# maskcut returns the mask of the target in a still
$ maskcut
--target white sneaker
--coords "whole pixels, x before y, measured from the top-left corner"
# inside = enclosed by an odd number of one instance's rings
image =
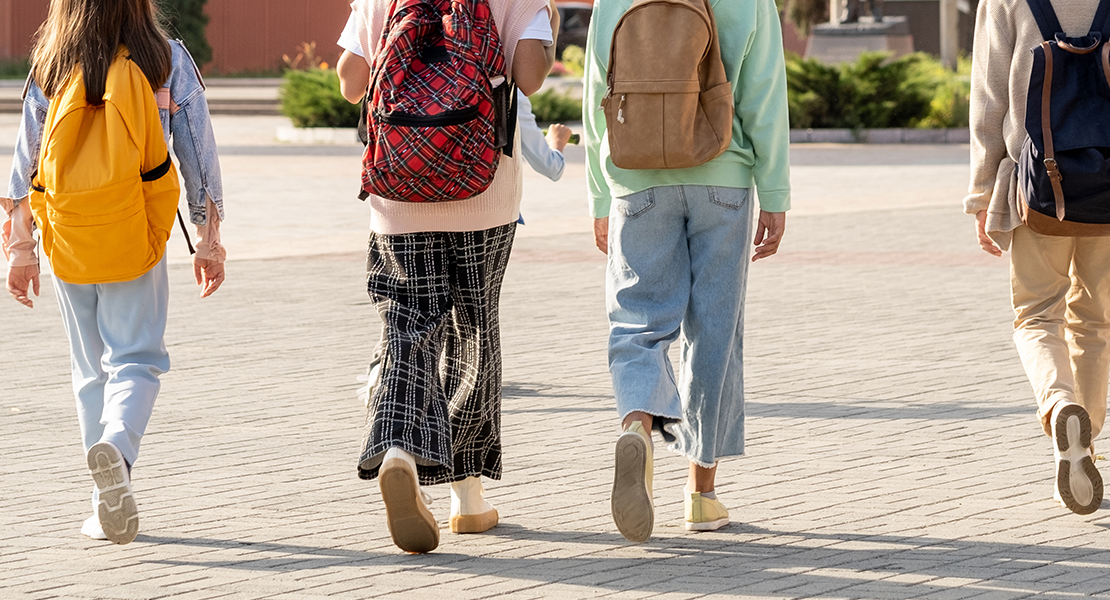
[[[100,525],[107,538],[117,544],[127,544],[134,540],[139,530],[139,523],[137,505],[132,492],[127,465],[120,451],[110,442],[100,442],[91,447],[87,455],[88,466],[98,490],[98,502],[97,513]]]
[[[102,541],[106,541],[109,539],[103,530],[100,524],[98,514],[94,514],[85,520],[81,528],[81,533],[86,536],[94,540]]]
[[[1083,407],[1075,403],[1061,402],[1054,408],[1051,419],[1056,469],[1056,490],[1053,496],[1068,509],[1078,514],[1084,515],[1092,513],[1098,509],[1103,500],[1103,481],[1094,463],[1091,435],[1090,417]]]
[[[439,542],[439,531],[437,522],[428,508],[428,499],[420,489],[414,456],[395,446],[386,452],[378,476],[380,490],[386,507],[388,527],[394,542],[400,549],[412,553],[426,553],[435,549]]]
[[[498,511],[484,498],[484,489],[481,483],[480,477],[474,476],[451,484],[451,495],[452,501],[450,523],[451,531],[455,533],[480,533],[488,530],[497,525],[499,521]]]

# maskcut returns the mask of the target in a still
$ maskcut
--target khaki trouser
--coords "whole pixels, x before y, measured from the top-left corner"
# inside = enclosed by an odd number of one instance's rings
[[[1065,237],[1040,235],[1023,226],[1014,231],[1011,261],[1012,302],[1015,313],[1014,341],[1039,405],[1038,415],[1046,434],[1051,435],[1049,420],[1054,406],[1061,400],[1073,401],[1083,405],[1091,417],[1092,436],[1097,436],[1105,422],[1108,379],[1110,375],[1110,237]]]

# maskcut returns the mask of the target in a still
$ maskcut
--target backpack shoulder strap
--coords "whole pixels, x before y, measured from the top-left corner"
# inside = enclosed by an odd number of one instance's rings
[[[1100,0],[1097,10],[1090,29],[1091,32],[1099,31],[1102,35],[1102,40],[1105,41],[1110,37],[1110,0]]]
[[[1050,0],[1026,0],[1029,6],[1044,40],[1050,41],[1055,39],[1056,34],[1063,31],[1053,8],[1051,4]],[[1108,0],[1103,0],[1104,4]]]

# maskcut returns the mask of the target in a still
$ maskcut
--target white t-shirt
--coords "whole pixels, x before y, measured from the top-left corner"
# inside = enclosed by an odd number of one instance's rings
[[[541,40],[546,47],[554,44],[550,21],[549,7],[543,7],[533,18],[525,30],[520,39],[532,39]],[[356,16],[353,11],[338,41],[340,47],[358,56],[365,58],[366,54],[361,45],[358,35]]]

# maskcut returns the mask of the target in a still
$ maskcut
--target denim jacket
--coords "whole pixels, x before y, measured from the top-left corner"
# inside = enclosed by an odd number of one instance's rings
[[[172,146],[177,158],[179,171],[184,180],[190,220],[198,226],[207,224],[207,203],[209,199],[215,204],[221,221],[224,216],[221,171],[208,106],[204,93],[204,83],[192,58],[180,41],[169,41],[172,52],[172,72],[163,89],[169,91],[170,107],[161,109],[160,114],[165,136],[169,144],[172,133]],[[43,131],[50,102],[33,79],[29,78],[25,89],[22,122],[16,146],[8,194],[17,205],[29,195],[32,178],[37,171]]]

